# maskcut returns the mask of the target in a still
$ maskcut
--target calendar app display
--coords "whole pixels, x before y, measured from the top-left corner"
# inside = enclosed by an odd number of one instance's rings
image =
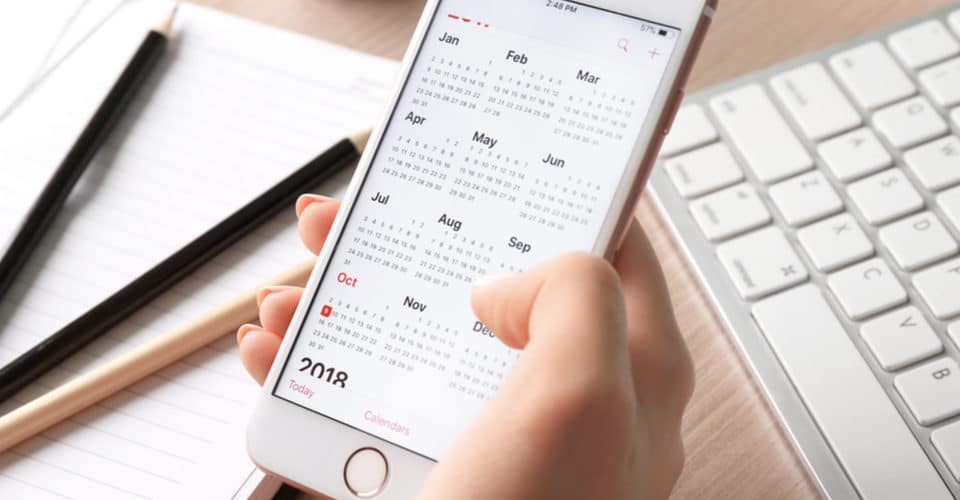
[[[305,319],[273,392],[276,396],[427,457],[438,460],[503,381],[521,353],[505,346],[472,312],[469,301],[472,285],[479,277],[519,272],[562,253],[593,249],[680,32],[674,28],[576,3],[539,0],[442,0],[357,196],[337,242]]]

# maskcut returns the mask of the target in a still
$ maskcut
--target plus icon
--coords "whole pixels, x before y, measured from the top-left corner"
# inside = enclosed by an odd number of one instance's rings
[[[651,59],[653,59],[662,54],[655,48],[648,52],[651,56]]]

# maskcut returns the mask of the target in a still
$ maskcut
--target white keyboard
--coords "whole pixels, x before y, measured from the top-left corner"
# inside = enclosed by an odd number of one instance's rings
[[[960,497],[960,192],[960,4],[690,97],[678,115],[649,188],[750,366],[826,496],[840,498],[937,500]]]

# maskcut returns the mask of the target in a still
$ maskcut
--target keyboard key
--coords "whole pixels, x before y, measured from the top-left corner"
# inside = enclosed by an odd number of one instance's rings
[[[943,264],[916,274],[913,279],[914,285],[929,308],[938,319],[945,320],[949,319],[960,314],[960,274],[960,259],[954,259]]]
[[[830,140],[821,144],[818,149],[827,166],[841,181],[848,182],[885,169],[893,165],[893,158],[871,129],[863,128]]]
[[[849,214],[843,214],[800,230],[797,234],[799,241],[810,258],[821,272],[830,272],[870,257],[874,255],[874,246],[854,218]]]
[[[948,332],[955,345],[960,349],[960,322],[955,322],[948,327]]]
[[[662,146],[660,152],[662,156],[670,156],[714,142],[718,139],[717,131],[710,122],[703,109],[698,105],[688,105],[681,108],[676,115],[673,125]]]
[[[903,419],[848,336],[842,325],[818,289],[808,285],[782,293],[757,304],[753,309],[753,316],[816,423],[859,493],[865,498],[873,500],[900,500],[904,499],[949,500],[953,498]]]
[[[771,86],[778,97],[797,122],[807,138],[818,141],[854,128],[862,124],[861,117],[820,63],[812,63],[774,77],[771,81]]]
[[[938,336],[919,310],[914,307],[907,307],[876,319],[864,325],[861,329],[861,335],[883,368],[889,371],[894,371],[934,356],[943,351],[943,345]]]
[[[896,147],[902,149],[914,146],[945,134],[949,131],[948,125],[940,114],[925,97],[917,97],[883,109],[875,113],[874,118],[875,127],[882,134]]]
[[[956,35],[960,37],[960,11],[955,11],[949,16],[948,21]]]
[[[897,222],[882,228],[879,232],[879,237],[884,246],[889,250],[900,267],[908,271],[913,271],[955,255],[958,251],[958,244],[934,213],[926,212]]]
[[[929,143],[909,151],[904,156],[905,163],[927,189],[937,191],[960,183],[960,138],[952,135]]]
[[[687,198],[693,198],[737,183],[743,180],[743,173],[726,144],[718,143],[673,158],[665,162],[665,168],[681,195]]]
[[[958,58],[933,67],[920,73],[919,78],[920,83],[924,88],[941,107],[951,107],[960,103],[960,58]]]
[[[722,240],[767,224],[771,221],[771,216],[765,205],[759,198],[755,189],[751,186],[744,184],[715,193],[699,199],[690,204],[691,213],[708,239],[712,241]]]
[[[808,279],[807,270],[779,228],[769,227],[719,245],[717,251],[719,259],[728,273],[742,297],[748,300],[754,300],[801,283]]]
[[[906,292],[886,263],[880,259],[873,259],[830,275],[827,280],[829,287],[840,303],[849,317],[854,320],[861,320],[905,303],[908,299]]]
[[[870,224],[879,225],[918,211],[924,207],[924,200],[900,169],[891,169],[853,184],[847,189],[850,197],[863,214]]]
[[[813,168],[813,160],[787,123],[759,85],[750,85],[716,97],[711,100],[711,107],[722,127],[727,131],[735,146],[744,157],[748,166],[763,183],[772,183]]]
[[[953,226],[956,231],[960,232],[960,187],[945,192],[938,196],[937,203]]]
[[[840,80],[864,109],[873,110],[916,94],[916,87],[894,60],[880,42],[874,41],[831,57],[830,64]]]
[[[955,360],[947,358],[943,358],[914,369],[895,377],[894,384],[919,423],[926,426],[935,424],[953,416],[960,414],[960,368]]]
[[[904,65],[916,69],[938,62],[960,53],[960,46],[947,29],[939,20],[930,20],[890,35],[889,43],[893,51]]]
[[[956,422],[935,431],[931,434],[931,439],[934,445],[956,479],[960,482],[960,422]]]
[[[956,128],[960,129],[960,108],[955,108],[951,114],[951,118]]]
[[[817,170],[782,182],[770,188],[769,193],[774,202],[789,225],[794,226],[801,226],[838,213],[843,210],[844,204],[824,175]]]

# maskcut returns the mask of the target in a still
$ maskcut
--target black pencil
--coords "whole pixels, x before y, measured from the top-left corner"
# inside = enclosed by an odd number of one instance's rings
[[[21,223],[0,261],[0,300],[8,292],[18,273],[23,267],[62,208],[69,195],[99,149],[103,145],[142,85],[151,69],[156,65],[166,47],[176,9],[174,8],[160,23],[148,32],[140,46],[49,180]]]
[[[296,500],[302,493],[296,488],[285,483],[281,485],[281,486],[271,499],[274,500]]]
[[[111,296],[0,369],[0,404],[31,382],[57,366],[69,356],[96,339],[120,322],[277,214],[282,209],[289,208],[300,194],[307,191],[357,160],[369,137],[369,130],[341,141],[232,214]]]

